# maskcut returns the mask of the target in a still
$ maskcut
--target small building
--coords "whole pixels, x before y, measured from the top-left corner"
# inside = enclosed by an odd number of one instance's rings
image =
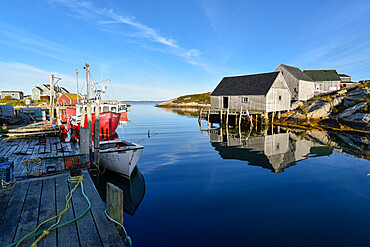
[[[278,66],[275,71],[281,71],[285,79],[290,90],[292,96],[292,100],[295,100],[306,101],[312,97],[314,96],[314,90],[315,88],[313,80],[299,69],[299,68],[282,64]]]
[[[352,77],[348,75],[344,74],[339,74],[340,79],[341,81],[340,85],[341,89],[344,88],[353,87],[357,85],[357,83],[352,81]]]
[[[15,99],[22,100],[24,97],[24,93],[21,91],[1,91],[1,98],[4,99],[4,97],[9,96],[13,99]]]
[[[32,99],[37,100],[39,100],[41,96],[50,96],[50,85],[48,84],[43,84],[40,86],[36,86],[31,89],[31,91]],[[59,87],[57,85],[54,89],[56,94],[59,95],[57,94],[69,93],[69,91],[63,87]]]
[[[340,90],[340,85],[341,81],[339,76],[336,70],[304,70],[304,73],[308,76],[314,81],[315,87],[315,92],[314,90],[315,95],[322,93],[326,93],[334,91]]]
[[[43,90],[40,87],[36,86],[32,88],[31,91],[32,99],[35,100],[39,100],[41,95],[43,94]]]
[[[63,93],[57,100],[57,101],[59,105],[73,105],[77,104],[77,94],[67,93]],[[81,100],[82,100],[82,97],[78,96],[78,99]]]
[[[339,74],[339,75],[341,82],[351,82],[352,80],[351,76],[344,74]]]
[[[290,110],[291,94],[287,84],[281,72],[270,72],[272,73],[267,73],[251,75],[228,77],[224,77],[211,94],[211,108],[221,109],[219,108],[240,110],[242,108],[250,111],[267,112],[277,112]]]

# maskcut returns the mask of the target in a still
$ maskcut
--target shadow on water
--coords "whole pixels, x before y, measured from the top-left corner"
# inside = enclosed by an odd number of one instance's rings
[[[330,156],[334,150],[353,155],[360,158],[370,159],[370,137],[345,133],[343,132],[338,133],[319,130],[304,130],[278,127],[270,128],[263,132],[256,132],[252,131],[244,132],[236,132],[236,129],[226,130],[221,128],[208,130],[211,144],[223,159],[235,159],[244,161],[248,161],[248,165],[259,166],[271,170],[276,173],[283,172],[285,168],[296,165],[296,162],[309,158],[325,156]]]
[[[106,186],[108,182],[112,183],[118,187],[123,191],[124,199],[124,212],[130,215],[134,215],[135,212],[138,208],[144,197],[145,193],[145,182],[143,174],[141,173],[139,169],[135,169],[134,174],[130,179],[121,176],[113,172],[107,171],[103,174],[97,174],[93,178],[93,180],[103,201],[106,202]]]

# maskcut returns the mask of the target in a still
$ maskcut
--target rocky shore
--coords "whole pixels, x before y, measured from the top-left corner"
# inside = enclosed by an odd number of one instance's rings
[[[370,109],[369,96],[370,94],[369,85],[362,85],[357,87],[346,90],[342,90],[328,95],[317,96],[306,102],[297,101],[292,104],[291,111],[283,114],[283,121],[297,123],[314,123],[318,125],[336,124],[340,127],[343,125],[356,129],[370,131]]]

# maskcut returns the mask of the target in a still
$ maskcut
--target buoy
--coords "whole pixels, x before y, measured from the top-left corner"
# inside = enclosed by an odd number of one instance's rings
[[[61,130],[64,130],[65,128],[64,124],[63,126],[62,124],[60,127]]]
[[[68,130],[67,129],[63,129],[62,132],[62,134],[67,134],[68,132]]]

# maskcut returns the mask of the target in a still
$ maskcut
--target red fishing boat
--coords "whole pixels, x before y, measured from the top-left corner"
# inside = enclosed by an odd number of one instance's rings
[[[108,112],[101,112],[99,116],[101,121],[99,122],[100,128],[99,134],[102,140],[105,139],[112,139],[114,133],[118,126],[120,120],[121,114],[117,112],[106,111]],[[81,113],[79,111],[83,109],[78,104],[76,108],[68,107],[66,108],[67,120],[67,129],[71,129],[75,125],[80,131]],[[95,114],[93,111],[92,116],[92,131],[94,131],[95,123]],[[84,128],[87,128],[87,114],[85,116]],[[101,109],[107,110],[106,105],[102,104]],[[95,109],[95,105],[92,103],[92,109]]]

